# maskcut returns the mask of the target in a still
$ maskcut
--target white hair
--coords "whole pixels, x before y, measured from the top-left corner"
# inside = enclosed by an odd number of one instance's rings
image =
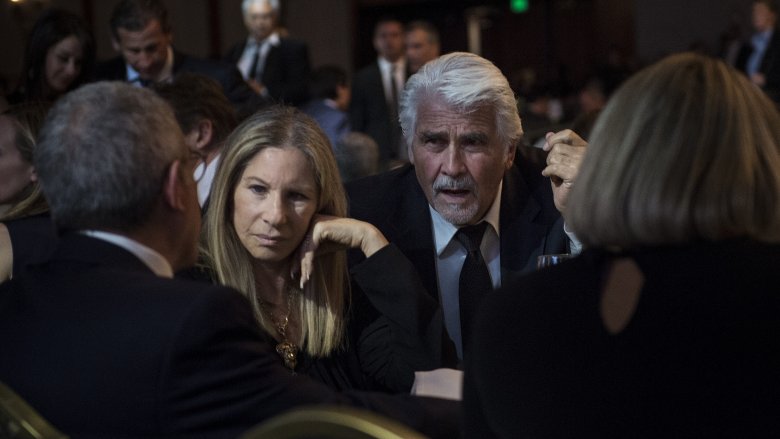
[[[256,4],[269,5],[274,13],[278,14],[280,7],[280,0],[243,0],[241,6],[243,15],[246,15],[248,10],[251,5]]]
[[[516,145],[523,133],[515,96],[506,78],[493,63],[477,55],[463,52],[454,52],[440,57],[427,63],[415,74],[410,77],[401,96],[399,116],[401,126],[408,146],[411,147],[417,118],[417,110],[422,101],[436,97],[442,99],[446,105],[454,107],[464,112],[473,111],[479,106],[486,104],[494,108],[496,116],[496,127],[499,138],[506,148]]]

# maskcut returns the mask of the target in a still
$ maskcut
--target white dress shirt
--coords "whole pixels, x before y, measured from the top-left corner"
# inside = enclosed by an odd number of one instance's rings
[[[400,101],[400,95],[404,87],[405,80],[406,63],[404,57],[393,63],[379,56],[378,61],[385,97],[388,104],[392,104],[392,85],[391,80],[395,81],[398,93],[398,97]],[[394,76],[390,74],[395,66]]]
[[[467,252],[459,242],[454,237],[458,228],[446,220],[434,209],[429,204],[429,209],[432,219],[434,243],[436,251],[436,268],[439,288],[440,300],[443,312],[445,326],[450,337],[455,342],[458,358],[463,359],[459,301],[459,283],[460,271],[466,258]],[[480,247],[480,250],[487,266],[494,289],[501,286],[501,276],[499,223],[500,203],[503,183],[501,183],[494,200],[490,208],[480,222],[485,221],[491,226],[486,228]]]
[[[158,277],[172,278],[174,273],[170,263],[160,254],[154,250],[144,245],[125,236],[109,232],[94,230],[86,230],[81,232],[85,235],[111,243],[120,247],[128,251],[137,257],[155,273]]]
[[[198,180],[197,185],[198,199],[200,205],[202,208],[209,195],[212,184],[220,159],[221,155],[218,154],[206,167],[205,171],[202,170],[204,163],[200,163],[196,168],[194,172],[196,176],[202,173],[202,177]]]
[[[237,64],[238,68],[245,80],[252,79],[257,79],[261,77],[268,54],[272,46],[278,46],[280,43],[279,33],[275,32],[259,43],[253,36],[248,37],[244,50]],[[254,58],[259,50],[259,56],[257,65],[256,78],[250,78],[250,70],[253,64]]]

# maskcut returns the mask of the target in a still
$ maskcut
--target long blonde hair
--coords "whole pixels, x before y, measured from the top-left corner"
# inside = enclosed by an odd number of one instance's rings
[[[248,163],[262,150],[269,147],[295,148],[301,151],[307,159],[313,171],[318,191],[317,213],[339,216],[346,216],[346,198],[329,141],[317,124],[309,117],[290,107],[275,106],[254,114],[241,124],[227,139],[213,183],[202,235],[202,256],[219,283],[236,288],[249,298],[259,324],[270,334],[276,333],[273,323],[262,311],[252,267],[252,257],[239,240],[233,224],[233,196],[237,185]],[[304,289],[295,309],[300,318],[302,347],[309,355],[317,357],[326,356],[342,344],[344,331],[344,317],[349,301],[349,287],[345,252],[340,252],[316,258],[313,276]]]
[[[25,162],[32,164],[39,131],[51,104],[43,102],[31,101],[16,105],[8,109],[0,115],[9,119],[15,130],[14,142],[22,157]],[[0,221],[6,221],[47,212],[49,208],[42,191],[40,184],[36,181],[29,184],[25,189],[19,200],[15,203],[0,217]]]
[[[771,101],[742,75],[722,62],[705,56],[686,53],[671,56],[645,69],[626,82],[612,97],[597,121],[565,214],[567,222],[584,244],[591,246],[633,247],[643,245],[663,245],[744,237],[766,242],[780,242],[780,116]]]

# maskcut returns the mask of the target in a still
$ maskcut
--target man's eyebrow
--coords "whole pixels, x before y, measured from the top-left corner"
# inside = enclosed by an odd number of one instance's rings
[[[468,142],[473,144],[476,143],[483,144],[488,142],[489,138],[488,134],[483,132],[470,132],[462,135],[459,138],[461,142]]]
[[[419,133],[418,134],[418,138],[433,139],[438,139],[447,138],[447,133],[442,131],[436,131],[426,130]]]

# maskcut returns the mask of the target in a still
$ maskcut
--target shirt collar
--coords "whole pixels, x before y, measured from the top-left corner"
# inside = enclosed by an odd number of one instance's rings
[[[159,74],[153,80],[154,83],[171,81],[173,74],[174,53],[172,47],[168,45],[167,52],[167,57],[166,62]],[[139,73],[128,64],[126,62],[126,77],[128,82],[137,83],[140,79]]]
[[[393,65],[394,65],[401,71],[405,71],[405,60],[403,57],[394,63],[392,63],[386,59],[380,56],[377,60],[378,60],[378,64],[381,71],[389,74]]]
[[[108,232],[96,230],[86,230],[82,232],[85,235],[111,243],[120,247],[131,253],[141,260],[147,267],[159,277],[173,278],[173,270],[170,264],[161,254],[150,248],[140,243],[125,236]]]
[[[267,43],[272,46],[278,46],[280,43],[280,37],[278,32],[274,32],[263,40],[259,41],[252,36],[247,37],[247,47],[255,46],[259,46],[265,43]]]
[[[444,251],[451,241],[458,229],[457,227],[445,219],[429,204],[429,210],[431,215],[434,231],[434,242],[437,255],[441,256]],[[482,219],[478,223],[484,221],[488,223],[494,230],[496,235],[500,237],[499,227],[500,209],[500,204],[503,182],[503,180],[500,184],[495,197],[491,206]]]

